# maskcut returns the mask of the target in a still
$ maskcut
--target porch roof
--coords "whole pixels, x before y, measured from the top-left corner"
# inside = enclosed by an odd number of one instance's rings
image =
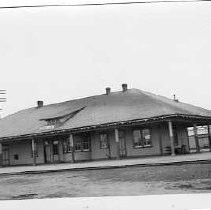
[[[37,135],[52,133],[57,133],[69,131],[86,130],[99,128],[107,126],[112,126],[151,122],[172,119],[180,119],[188,121],[211,122],[211,111],[185,103],[175,101],[162,96],[157,95],[136,89],[129,89],[126,91],[113,92],[107,95],[106,94],[88,97],[44,106],[39,108],[35,107],[23,110],[8,116],[0,120],[0,139]],[[46,121],[48,119],[61,119],[61,122],[53,126],[48,127]]]

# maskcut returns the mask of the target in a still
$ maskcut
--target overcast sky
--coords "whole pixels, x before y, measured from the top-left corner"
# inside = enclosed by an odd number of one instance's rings
[[[0,10],[0,66],[1,78],[0,89],[7,89],[7,102],[2,105],[1,117],[22,109],[35,106],[37,100],[43,100],[45,104],[53,103],[104,93],[107,86],[111,87],[112,91],[121,90],[121,83],[128,83],[129,88],[136,88],[173,98],[174,92],[181,101],[211,109],[211,2],[204,2],[200,3],[165,3],[103,6],[48,8],[5,10]]]

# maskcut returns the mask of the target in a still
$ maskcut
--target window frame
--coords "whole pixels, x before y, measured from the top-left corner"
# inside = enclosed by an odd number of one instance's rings
[[[108,149],[109,147],[109,142],[108,133],[100,133],[99,136],[99,148],[102,149]],[[106,136],[106,140],[104,141],[102,141],[102,136]],[[106,143],[106,146],[103,146],[104,143]]]
[[[63,154],[71,153],[72,151],[72,150],[69,139],[68,137],[66,138],[62,141],[62,144]]]
[[[81,143],[82,147],[82,151],[85,152],[89,152],[90,150],[90,140],[88,136],[84,137],[86,138],[82,138]],[[88,148],[85,148],[84,146],[85,144],[88,145]]]
[[[82,135],[84,136],[79,136],[79,138],[75,138],[74,141],[74,151],[77,152],[90,152],[91,150],[91,140],[89,135]],[[84,149],[84,143],[86,143],[88,145],[88,149]],[[77,145],[76,147],[77,144],[80,145],[80,149],[77,149]],[[88,142],[85,142],[86,140]]]
[[[78,152],[82,151],[82,143],[81,139],[75,139],[74,144],[74,151]],[[80,149],[77,149],[77,145],[81,146],[80,147]]]
[[[151,128],[136,128],[132,130],[133,144],[133,148],[135,149],[148,148],[153,147],[152,140]],[[141,145],[135,145],[136,141],[135,143],[134,132],[135,131],[139,131],[140,133],[140,139],[142,140],[139,140],[139,143],[143,141],[143,144]],[[149,131],[150,139],[148,140],[145,139],[147,138],[144,138],[143,133],[144,130],[148,130]],[[150,144],[146,144],[147,140],[148,142],[149,140]]]

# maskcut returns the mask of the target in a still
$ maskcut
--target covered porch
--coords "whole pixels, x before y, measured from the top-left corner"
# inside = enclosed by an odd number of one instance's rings
[[[200,147],[199,140],[198,127],[202,127],[200,126],[206,127],[206,132],[208,144],[208,151],[210,151],[211,153],[211,139],[210,126],[211,122],[209,118],[196,116],[181,115],[181,116],[173,118],[169,120],[168,121],[168,126],[170,143],[171,143],[170,147],[168,148],[171,154],[171,155],[182,154],[190,153],[191,151],[189,134],[188,131],[190,127],[193,131],[193,137],[195,145],[195,153],[198,153],[203,152],[202,148]],[[186,145],[181,142],[179,144],[178,128],[181,127],[185,128],[186,135],[188,136],[188,144]]]
[[[128,121],[124,123],[119,123],[98,127],[92,127],[85,129],[81,129],[69,131],[65,131],[46,133],[17,138],[9,138],[1,140],[0,147],[0,153],[1,165],[5,166],[14,165],[34,165],[58,163],[63,163],[67,162],[72,163],[83,161],[88,161],[118,159],[123,159],[165,155],[170,155],[174,156],[178,154],[188,154],[190,150],[187,127],[193,127],[194,131],[194,137],[196,148],[196,153],[200,153],[200,149],[197,128],[197,126],[207,126],[209,145],[209,151],[211,151],[211,137],[209,124],[211,123],[210,119],[194,116],[181,116],[169,116],[153,118],[154,119]]]

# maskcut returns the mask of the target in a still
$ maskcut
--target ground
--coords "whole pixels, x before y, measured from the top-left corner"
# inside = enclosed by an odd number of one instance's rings
[[[133,166],[122,168],[93,170],[73,171],[61,171],[51,173],[33,174],[5,175],[1,175],[0,180],[0,199],[18,199],[41,198],[71,197],[88,196],[105,196],[128,195],[138,195],[161,194],[184,193],[204,193],[202,192],[211,193],[211,163],[193,163],[191,164],[182,164],[159,166],[145,166],[147,167],[139,166]]]

